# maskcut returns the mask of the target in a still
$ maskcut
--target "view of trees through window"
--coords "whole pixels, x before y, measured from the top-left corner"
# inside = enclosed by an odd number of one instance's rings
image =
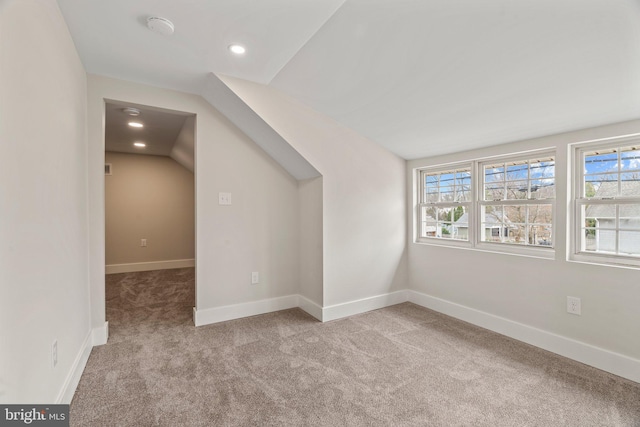
[[[487,164],[483,165],[484,190],[481,213],[482,241],[541,246],[552,246],[553,202],[555,195],[555,163],[553,157],[539,158]]]
[[[420,224],[420,237],[468,241],[474,241],[548,247],[553,245],[553,224],[555,189],[555,162],[552,154],[546,154],[536,158],[524,158],[483,163],[477,162],[477,177],[472,176],[472,164],[467,164],[447,170],[421,171]],[[473,200],[473,186],[479,181],[479,195]],[[476,220],[470,221],[471,207],[475,207]],[[474,232],[471,228],[475,226],[480,228]]]

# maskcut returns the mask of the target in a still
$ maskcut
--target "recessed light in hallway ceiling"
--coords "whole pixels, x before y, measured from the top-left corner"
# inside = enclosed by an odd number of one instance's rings
[[[142,142],[136,142],[133,144],[135,147],[142,148],[146,147],[146,144]]]
[[[245,53],[246,52],[246,48],[244,46],[237,44],[230,44],[228,48],[231,52],[237,55],[241,55]]]
[[[142,128],[143,126],[143,124],[138,122],[130,122],[127,124],[131,127],[138,128]]]

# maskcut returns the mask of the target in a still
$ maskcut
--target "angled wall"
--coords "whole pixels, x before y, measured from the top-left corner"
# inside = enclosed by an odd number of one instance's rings
[[[299,234],[298,211],[298,182],[286,171],[241,131],[200,96],[92,75],[88,75],[90,194],[92,226],[91,246],[95,250],[91,258],[94,320],[98,326],[104,322],[104,252],[99,252],[104,246],[104,139],[103,120],[105,99],[133,103],[196,114],[195,153],[196,246],[196,323],[207,323],[224,307],[296,295],[298,291],[298,248]],[[232,193],[231,205],[219,205],[219,192]],[[260,273],[260,284],[251,286],[251,274],[254,270]]]
[[[405,189],[405,161],[329,118],[313,110],[270,87],[220,75],[221,80],[248,106],[322,175],[323,185],[323,308],[358,301],[404,289],[407,284],[407,267],[404,253],[406,240]]]

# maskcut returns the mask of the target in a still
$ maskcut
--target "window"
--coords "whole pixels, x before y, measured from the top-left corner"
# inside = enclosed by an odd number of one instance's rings
[[[480,241],[485,242],[504,243],[528,246],[553,246],[553,225],[555,190],[555,166],[554,157],[550,155],[533,158],[482,163],[480,168],[483,180],[482,189],[482,198],[479,203],[480,225]]]
[[[464,245],[498,251],[528,253],[532,251],[544,252],[554,247],[555,183],[555,158],[553,152],[547,151],[521,156],[469,162],[446,167],[427,168],[419,171],[418,241],[433,243]]]
[[[419,233],[420,238],[433,238],[464,241],[469,241],[469,225],[468,217],[471,198],[471,165],[463,165],[457,168],[435,171],[420,171],[421,189],[419,213],[420,222]]]
[[[615,142],[587,144],[576,149],[576,185],[574,189],[575,218],[574,231],[574,255],[585,256],[589,259],[604,262],[640,264],[640,139],[626,138]]]

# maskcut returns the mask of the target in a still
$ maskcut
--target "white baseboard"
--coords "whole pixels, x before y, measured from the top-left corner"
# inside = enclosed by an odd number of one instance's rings
[[[195,266],[195,259],[185,259],[181,260],[174,260],[160,261],[137,263],[119,264],[105,265],[105,273],[108,274],[134,272],[158,270],[169,269],[193,267]]]
[[[215,323],[277,311],[296,307],[300,308],[322,322],[330,321],[405,302],[409,299],[405,290],[390,293],[334,305],[326,307],[322,307],[302,295],[291,295],[269,299],[199,310],[194,307],[194,322],[196,326],[200,326]]]
[[[108,321],[104,321],[106,322],[101,327],[93,328],[92,333],[92,345],[97,346],[106,344],[108,339]]]
[[[338,319],[386,307],[408,301],[407,291],[403,290],[394,292],[356,300],[325,307],[322,310],[322,321],[324,322]]]
[[[286,296],[249,302],[206,309],[198,310],[194,307],[194,320],[195,326],[199,326],[247,317],[287,309],[298,307],[298,295],[291,295]]]
[[[70,404],[72,400],[77,387],[90,355],[92,347],[92,332],[90,332],[84,341],[77,355],[61,389],[56,400],[56,404]]]
[[[625,378],[640,383],[640,360],[623,355],[530,326],[484,312],[412,290],[408,290],[408,300],[416,304],[442,313],[490,330],[549,351]]]
[[[301,295],[298,295],[298,307],[320,321],[322,321],[323,312],[323,308],[319,305],[305,297]]]

